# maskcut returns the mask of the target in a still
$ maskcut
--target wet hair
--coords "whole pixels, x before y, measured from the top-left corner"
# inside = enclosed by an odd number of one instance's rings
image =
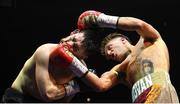
[[[105,50],[105,45],[111,40],[115,38],[120,37],[124,38],[129,42],[131,43],[130,39],[126,36],[120,33],[116,32],[112,33],[111,33],[104,38],[101,43],[100,50],[101,55],[105,55],[105,51],[104,48]]]
[[[89,56],[90,56],[100,53],[99,48],[100,50],[100,45],[103,38],[101,37],[102,35],[102,31],[99,29],[86,29],[81,31],[82,32],[84,32],[84,36],[85,38],[83,42],[83,43],[85,50],[86,54]]]

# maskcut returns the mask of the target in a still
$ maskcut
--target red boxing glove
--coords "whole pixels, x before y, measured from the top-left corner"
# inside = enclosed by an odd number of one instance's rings
[[[118,20],[119,17],[117,16],[113,16],[107,15],[103,13],[97,11],[91,10],[89,10],[84,12],[79,16],[77,24],[78,28],[78,29],[83,30],[81,29],[92,28],[102,27],[105,28],[116,28],[116,27]]]
[[[88,72],[88,70],[73,54],[68,50],[72,47],[71,46],[65,43],[61,43],[51,52],[50,57],[51,64],[52,62],[53,64],[66,69],[69,69],[75,73],[73,74],[75,74],[79,77],[83,76],[84,74]]]
[[[53,51],[52,51],[50,55],[50,59],[52,63],[59,66],[63,68],[66,68],[72,63],[73,57],[69,51],[70,47],[70,45],[61,43],[59,44],[58,45]]]
[[[82,30],[83,29],[90,28],[93,27],[89,25],[97,24],[97,15],[98,17],[101,13],[101,12],[90,10],[84,12],[79,16],[77,24],[78,28],[78,29]]]

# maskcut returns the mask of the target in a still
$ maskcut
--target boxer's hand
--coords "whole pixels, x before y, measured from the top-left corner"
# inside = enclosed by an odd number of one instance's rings
[[[78,83],[79,87],[80,87],[80,91],[81,93],[85,92],[94,91],[94,89],[85,83],[83,81],[83,77],[79,78],[75,78]],[[97,75],[97,74],[96,70],[92,69],[88,69],[89,71],[90,72],[91,72]],[[84,77],[85,77],[85,76],[84,75]]]
[[[84,12],[79,16],[77,24],[78,28],[78,29],[83,30],[81,29],[91,28],[95,28],[99,27],[104,28],[116,28],[116,26],[118,21],[118,17],[117,16],[113,16],[107,15],[98,11],[90,10]]]
[[[58,65],[60,67],[67,69],[69,69],[74,72],[74,74],[78,76],[79,77],[83,76],[84,74],[88,72],[88,70],[74,55],[69,51],[69,47],[72,47],[68,45],[63,43],[61,43],[51,52],[50,57],[50,59],[53,63],[53,60],[57,66]]]
[[[79,16],[77,24],[78,28],[78,29],[83,30],[81,29],[92,28],[96,28],[98,24],[97,23],[97,18],[101,13],[96,11],[90,10],[84,12]]]
[[[80,88],[79,85],[76,80],[72,80],[68,82],[69,83],[64,84],[64,86],[66,90],[66,96],[70,96],[75,94],[79,92],[80,92]]]

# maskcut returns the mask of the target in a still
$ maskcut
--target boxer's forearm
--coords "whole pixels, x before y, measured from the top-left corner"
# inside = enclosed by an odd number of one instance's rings
[[[109,72],[106,72],[109,74],[103,75],[99,78],[98,76],[91,72],[88,72],[88,74],[82,78],[83,81],[94,89],[94,90],[99,92],[103,92],[109,89],[114,86],[117,80],[117,76],[113,73]]]

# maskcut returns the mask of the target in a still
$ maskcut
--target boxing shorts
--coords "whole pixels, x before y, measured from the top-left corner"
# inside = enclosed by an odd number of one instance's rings
[[[161,71],[159,72],[155,72],[147,75],[140,79],[136,82],[134,84],[132,88],[132,101],[135,103],[177,103],[179,102],[177,94],[175,89],[171,83],[168,72]]]

